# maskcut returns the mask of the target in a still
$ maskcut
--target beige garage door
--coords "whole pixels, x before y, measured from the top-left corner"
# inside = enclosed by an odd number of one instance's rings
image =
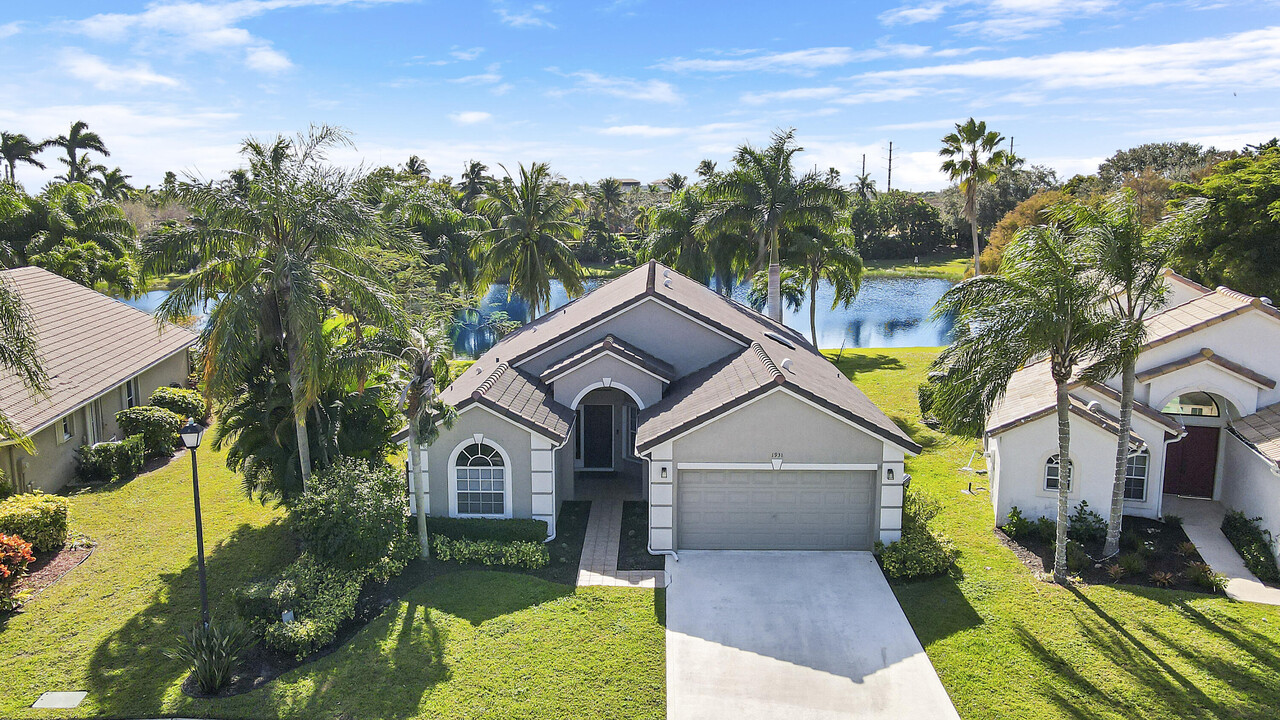
[[[832,549],[871,550],[875,492],[874,471],[680,470],[677,483],[677,532],[679,549]]]

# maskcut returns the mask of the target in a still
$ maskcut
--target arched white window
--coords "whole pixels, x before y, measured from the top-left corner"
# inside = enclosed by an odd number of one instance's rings
[[[1169,401],[1161,412],[1170,415],[1183,415],[1213,417],[1219,417],[1221,413],[1217,402],[1206,392],[1195,391],[1182,394]]]
[[[1145,501],[1149,462],[1149,453],[1145,450],[1130,455],[1127,460],[1124,493],[1125,500]]]
[[[1044,471],[1044,486],[1046,490],[1057,491],[1062,475],[1059,456],[1056,454],[1046,460]],[[1073,463],[1068,462],[1068,467],[1069,470],[1066,487],[1069,492],[1071,489],[1071,475],[1074,470]]]
[[[503,517],[507,514],[508,469],[503,453],[496,447],[486,442],[469,442],[456,451],[452,469],[455,510],[457,515]]]

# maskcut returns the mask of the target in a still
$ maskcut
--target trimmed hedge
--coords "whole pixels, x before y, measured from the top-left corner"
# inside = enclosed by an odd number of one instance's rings
[[[1272,549],[1269,535],[1260,527],[1261,517],[1250,518],[1240,511],[1227,512],[1220,529],[1235,548],[1249,570],[1262,581],[1269,582],[1280,582],[1280,573]]]
[[[440,517],[430,517],[428,521],[428,529],[433,536],[438,535],[454,540],[466,539],[475,541],[486,540],[501,542],[515,542],[522,541],[542,544],[547,538],[548,534],[547,522],[541,520],[525,519],[454,518]]]
[[[29,542],[39,551],[54,550],[65,545],[68,533],[68,500],[63,497],[37,492],[13,496],[0,503],[0,534],[16,535]]]
[[[544,542],[515,541],[505,542],[490,540],[453,539],[446,536],[437,534],[432,536],[432,552],[438,560],[490,566],[504,566],[534,569],[545,567],[549,562],[549,552]]]
[[[82,482],[107,482],[115,480],[128,481],[136,477],[143,467],[145,460],[144,435],[136,434],[123,441],[102,442],[91,446],[87,445],[77,449],[78,460],[77,475]]]
[[[172,411],[161,407],[141,406],[119,411],[115,417],[122,432],[127,436],[141,434],[144,438],[146,454],[152,456],[169,456],[180,441],[177,434],[185,423],[185,419]]]
[[[202,395],[198,391],[181,388],[175,388],[164,386],[156,389],[149,398],[149,405],[168,409],[183,418],[192,418],[199,422],[208,417],[208,406]]]

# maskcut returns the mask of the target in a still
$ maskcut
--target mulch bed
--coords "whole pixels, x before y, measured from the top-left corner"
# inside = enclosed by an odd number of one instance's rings
[[[1141,573],[1130,573],[1115,581],[1106,571],[1107,566],[1116,562],[1119,556],[1100,562],[1093,562],[1080,571],[1071,573],[1087,584],[1135,585],[1145,587],[1162,587],[1150,579],[1154,572],[1167,572],[1175,575],[1176,581],[1164,589],[1205,593],[1209,590],[1188,577],[1186,571],[1189,563],[1204,561],[1197,551],[1183,556],[1178,553],[1179,545],[1190,541],[1180,525],[1134,516],[1124,516],[1120,556],[1135,552],[1142,555],[1144,567]],[[999,540],[1013,551],[1020,561],[1035,573],[1046,575],[1053,573],[1054,545],[1034,535],[1016,539],[1010,538],[1001,528],[996,528],[995,533]],[[1084,544],[1085,552],[1092,558],[1102,558],[1103,542]]]
[[[87,559],[93,551],[92,545],[78,544],[65,547],[55,552],[39,553],[35,561],[27,568],[27,575],[16,583],[16,592],[30,591],[33,595],[25,602],[30,603],[41,593]]]
[[[665,556],[650,554],[647,547],[648,535],[648,503],[644,501],[625,501],[623,505],[622,523],[618,557],[618,569],[623,571],[636,570],[663,570],[665,566]]]

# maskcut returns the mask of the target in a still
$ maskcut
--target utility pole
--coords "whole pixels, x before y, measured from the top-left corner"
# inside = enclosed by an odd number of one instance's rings
[[[891,140],[889,143],[888,168],[886,191],[891,191],[892,187],[892,174],[893,152],[893,143]]]

